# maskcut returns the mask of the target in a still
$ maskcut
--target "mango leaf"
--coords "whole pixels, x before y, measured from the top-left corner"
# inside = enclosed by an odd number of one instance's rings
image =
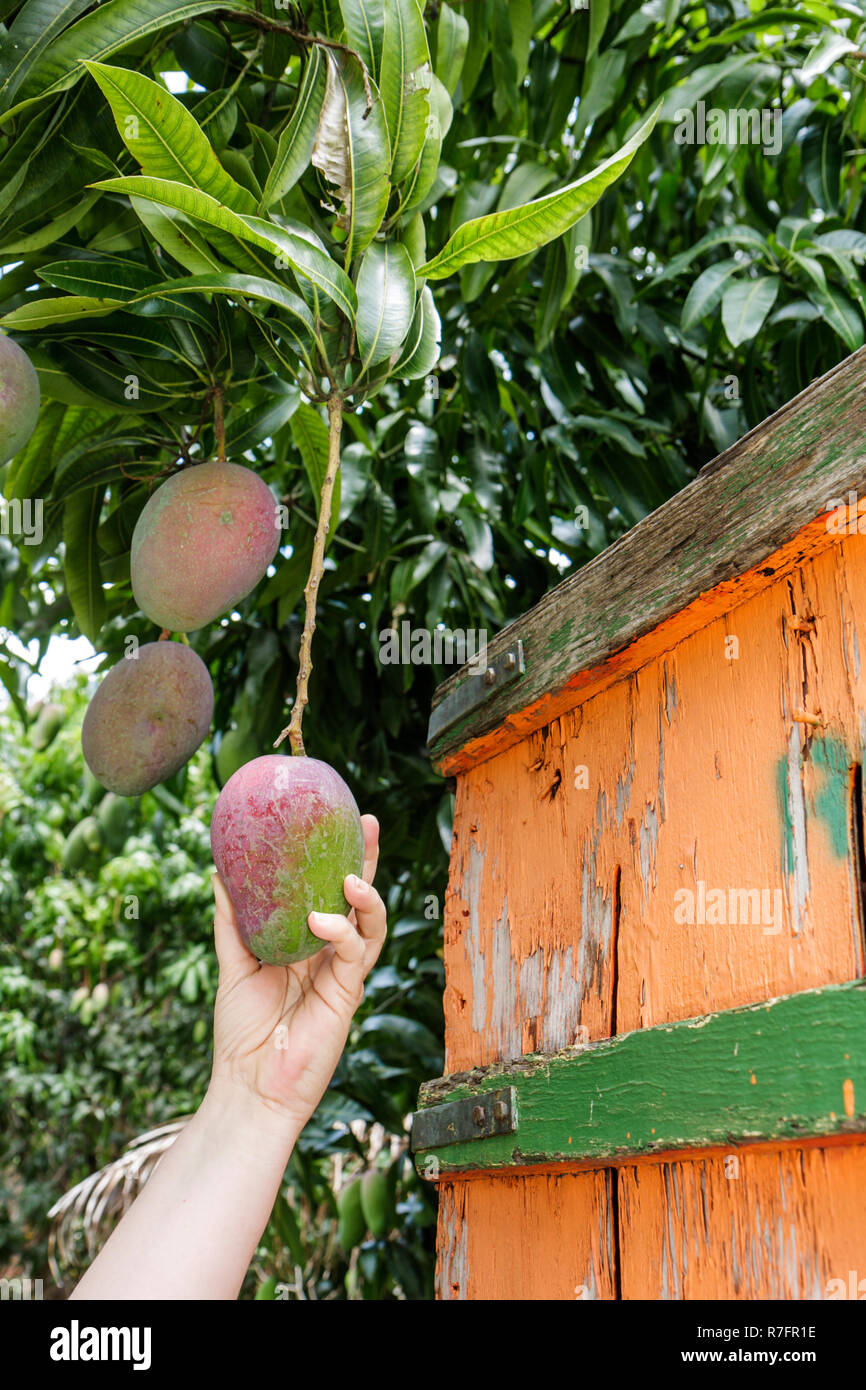
[[[309,165],[315,141],[319,118],[325,95],[327,72],[326,59],[321,49],[313,48],[308,59],[295,108],[289,123],[280,135],[275,159],[268,174],[259,210],[265,211],[284,197],[296,183]]]
[[[828,212],[838,212],[842,158],[841,133],[834,122],[826,121],[822,125],[807,134],[802,145],[802,175],[804,183],[818,207]]]
[[[105,489],[104,484],[92,489],[77,493],[67,500],[63,512],[64,568],[66,591],[81,632],[95,644],[106,616],[106,603],[102,583],[97,542],[97,532]]]
[[[315,335],[315,325],[311,314],[303,300],[278,282],[237,274],[226,273],[221,275],[192,276],[155,285],[148,290],[148,297],[172,297],[194,291],[225,294],[234,298],[251,298],[261,300],[275,305],[299,320],[311,335]]]
[[[725,290],[722,300],[722,322],[731,345],[737,347],[755,336],[772,308],[778,293],[780,282],[779,276],[766,276],[755,278],[738,280]]]
[[[436,49],[435,72],[451,97],[456,89],[464,63],[469,37],[469,24],[466,18],[443,1],[440,8],[436,29]]]
[[[108,315],[124,303],[120,300],[94,298],[82,296],[67,296],[60,298],[48,298],[30,301],[0,319],[1,326],[19,331],[34,331],[49,325]]]
[[[97,199],[98,194],[88,194],[73,206],[31,234],[12,238],[0,245],[0,255],[9,256],[23,256],[51,245],[62,238],[72,228],[81,221]]]
[[[358,63],[347,57],[339,63],[329,51],[327,55],[327,86],[311,161],[328,182],[336,186],[343,206],[338,222],[346,231],[345,266],[364,250],[379,229],[387,207],[391,187],[387,174],[391,162],[388,132],[381,99],[374,87],[372,107],[367,111],[365,88]]]
[[[74,260],[53,262],[41,267],[38,272],[39,277],[54,287],[65,290],[71,294],[98,298],[109,297],[115,302],[134,299],[143,290],[155,284],[159,278],[156,272],[138,263],[118,259],[114,260]]]
[[[716,310],[730,278],[742,270],[743,266],[735,260],[726,260],[712,265],[699,276],[692,286],[683,306],[680,327],[682,332],[686,333],[706,316]]]
[[[84,75],[83,60],[99,61],[166,27],[180,28],[185,21],[201,14],[212,14],[213,6],[210,0],[108,0],[80,19],[51,42],[30,69],[18,92],[19,102],[5,113],[10,116],[36,101],[68,89]],[[256,14],[256,0],[231,0],[234,12]]]
[[[5,111],[29,69],[44,49],[89,6],[90,0],[40,0],[29,0],[20,10],[5,40],[5,46],[0,55],[0,111]]]
[[[294,442],[301,456],[309,481],[318,513],[321,491],[327,471],[329,452],[329,434],[328,427],[317,410],[313,406],[302,403],[291,417],[290,426]],[[339,513],[342,474],[338,472],[333,491],[328,544],[335,531]]]
[[[407,339],[407,345],[412,344],[411,351],[398,361],[391,373],[392,377],[409,380],[425,377],[431,372],[439,359],[441,340],[441,323],[430,288],[425,285],[420,295],[415,317]]]
[[[563,189],[522,206],[503,212],[496,212],[463,224],[452,236],[438,255],[419,269],[419,276],[435,279],[445,278],[465,265],[480,261],[511,259],[538,249],[566,231],[596,203],[602,194],[627,168],[636,152],[648,137],[658,117],[658,106],[620,150],[596,169]]]
[[[420,156],[426,137],[430,112],[430,91],[432,72],[424,22],[416,0],[385,0],[380,92],[389,131],[391,150],[391,179],[394,184],[399,184],[415,165]]]
[[[381,0],[340,0],[340,7],[349,45],[360,54],[373,81],[378,83],[383,41],[384,8]]]
[[[197,221],[226,232],[284,258],[291,269],[323,290],[350,320],[354,319],[356,300],[354,287],[343,269],[326,254],[308,241],[285,229],[258,217],[240,216],[208,195],[175,182],[143,176],[132,176],[100,182],[94,186],[107,191],[126,193],[174,208]]]
[[[361,262],[356,284],[358,307],[356,323],[358,345],[362,356],[362,371],[386,359],[401,346],[409,330],[414,313],[416,288],[414,269],[408,251],[400,242],[372,242],[365,252]]]
[[[129,199],[134,212],[156,242],[192,275],[225,270],[224,265],[217,254],[208,244],[197,228],[174,210],[157,206],[148,201],[133,196]]]
[[[435,183],[440,161],[441,145],[450,126],[453,113],[452,103],[447,91],[438,77],[434,75],[432,82],[430,115],[425,142],[419,161],[402,188],[401,215],[405,219],[423,205]]]
[[[226,443],[231,455],[235,457],[273,435],[289,421],[299,406],[300,390],[296,387],[289,387],[284,395],[279,396],[269,405],[259,405],[239,416],[231,418],[226,434]]]
[[[110,104],[120,135],[145,174],[181,182],[208,194],[224,205],[238,212],[257,212],[257,200],[226,172],[193,115],[163,87],[141,73],[86,61],[85,66],[97,82]]]

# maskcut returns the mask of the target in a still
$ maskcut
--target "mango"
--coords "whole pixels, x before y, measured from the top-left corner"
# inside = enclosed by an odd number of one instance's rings
[[[129,831],[133,803],[118,796],[112,792],[108,792],[101,801],[96,811],[96,816],[104,838],[105,843],[110,850],[118,852],[124,847]]]
[[[184,765],[204,740],[213,715],[214,691],[206,666],[191,648],[168,640],[142,645],[135,656],[123,657],[106,675],[89,704],[82,727],[82,747],[86,763],[101,785],[120,796],[138,796],[174,774]]]
[[[0,335],[0,466],[6,463],[24,447],[36,428],[40,404],[40,388],[37,374],[25,352],[8,337]]]
[[[330,765],[307,756],[263,755],[236,770],[217,797],[211,824],[211,846],[216,867],[233,903],[241,936],[250,951],[265,963],[287,965],[308,958],[325,944],[308,929],[307,918],[311,911],[342,914],[350,911],[341,887],[346,876],[363,872],[364,838],[358,808],[347,785]]]
[[[338,1219],[338,1240],[344,1251],[349,1253],[364,1240],[367,1229],[361,1203],[361,1180],[354,1177],[341,1191],[337,1199]]]
[[[209,462],[179,470],[155,491],[138,518],[131,541],[131,582],[135,600],[142,612],[160,627],[177,633],[200,629],[230,610],[257,585],[275,556],[280,540],[275,499],[269,488],[253,471],[238,464]]]
[[[53,703],[48,703],[42,706],[36,719],[30,731],[30,740],[33,746],[39,751],[43,751],[50,746],[65,721],[65,712],[63,708]]]
[[[102,846],[102,836],[98,822],[93,815],[86,817],[74,827],[67,839],[62,854],[62,867],[65,873],[77,872]]]

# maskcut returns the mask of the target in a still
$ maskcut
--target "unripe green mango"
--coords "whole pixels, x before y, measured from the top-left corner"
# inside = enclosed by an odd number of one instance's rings
[[[34,748],[44,752],[54,739],[65,721],[65,711],[61,706],[49,703],[43,706],[30,730],[30,741]]]
[[[215,758],[216,772],[222,787],[238,769],[256,757],[258,750],[258,742],[252,733],[244,733],[237,729],[230,729],[222,737]]]
[[[343,1188],[337,1197],[338,1219],[338,1239],[344,1251],[348,1253],[363,1241],[367,1228],[361,1201],[361,1180],[355,1177]]]
[[[131,820],[132,802],[109,791],[104,797],[97,808],[96,815],[106,844],[111,850],[119,851],[123,846],[127,837]]]
[[[378,1168],[367,1170],[361,1179],[361,1205],[364,1218],[371,1235],[378,1239],[384,1238],[393,1226],[396,1215],[386,1174]]]
[[[76,825],[67,839],[62,858],[62,866],[65,872],[74,872],[81,868],[90,857],[99,850],[103,841],[98,821],[95,816],[88,816]]]
[[[0,466],[6,463],[24,447],[35,430],[38,419],[40,403],[40,388],[37,374],[25,352],[9,338],[0,333]]]

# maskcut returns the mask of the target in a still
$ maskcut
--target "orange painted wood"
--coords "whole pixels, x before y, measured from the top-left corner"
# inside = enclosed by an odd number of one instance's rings
[[[597,1170],[582,1175],[480,1179],[470,1183],[444,1181],[440,1186],[439,1238],[435,1296],[441,1300],[614,1298],[615,1294],[615,1251],[610,1198],[611,1171]]]
[[[856,796],[866,734],[866,537],[845,535],[816,545],[814,530],[766,560],[764,573],[702,597],[703,621],[681,615],[633,645],[623,671],[571,685],[572,707],[459,773],[445,929],[446,1070],[452,1072],[855,978],[866,973],[862,892],[864,828]],[[738,1153],[739,1178],[725,1178],[725,1154],[622,1165],[615,1169],[441,1181],[438,1297],[574,1299],[576,1287],[595,1281],[594,1298],[821,1298],[830,1279],[866,1278],[866,1206],[862,1201],[866,1148],[856,1144]],[[705,900],[713,889],[740,912],[737,920],[714,921]],[[699,913],[703,884],[704,920],[684,921],[690,893]]]
[[[621,1294],[624,1299],[839,1299],[853,1296],[866,1298],[866,1249],[863,1193],[866,1182],[866,1150],[861,1145],[757,1154],[750,1153],[653,1166],[640,1164],[617,1170]]]
[[[455,1071],[599,1037],[853,978],[865,971],[860,900],[852,859],[849,769],[863,757],[861,721],[866,710],[866,537],[845,537],[778,584],[747,599],[685,639],[679,646],[458,779],[450,884],[445,916],[447,1070]],[[676,921],[702,883],[709,890],[765,893],[764,901],[748,900],[752,916],[734,923]],[[799,722],[801,713],[823,721],[818,724]]]

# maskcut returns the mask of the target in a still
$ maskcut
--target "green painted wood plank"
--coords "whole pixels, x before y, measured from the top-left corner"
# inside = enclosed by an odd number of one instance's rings
[[[423,1086],[418,1109],[474,1097],[510,1084],[516,1090],[517,1132],[416,1151],[416,1164],[425,1175],[472,1170],[511,1170],[526,1164],[614,1160],[676,1150],[866,1132],[866,979],[626,1034],[588,1046],[549,1055],[532,1054],[517,1062],[439,1078]]]
[[[460,683],[481,680],[467,664],[442,683],[434,692],[428,748],[435,767],[459,756],[465,745],[497,729],[497,749],[527,734],[512,731],[508,717],[539,702],[536,727],[550,721],[544,698],[561,696],[576,673],[594,670],[716,586],[754,568],[852,489],[862,498],[866,489],[866,459],[860,446],[866,424],[866,346],[838,365],[709,463],[692,482],[573,575],[568,576],[533,607],[489,640],[487,655],[492,664],[521,638],[527,667],[520,680],[480,690],[477,706],[452,718],[440,708]]]

